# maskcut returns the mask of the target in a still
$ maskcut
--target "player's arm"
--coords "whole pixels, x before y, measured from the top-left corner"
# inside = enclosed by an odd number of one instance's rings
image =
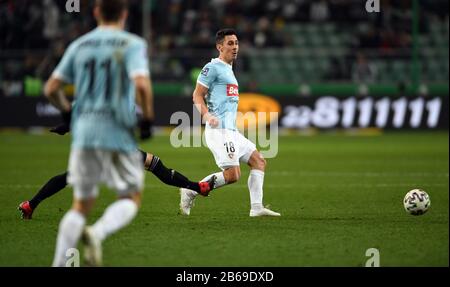
[[[143,114],[143,118],[152,121],[154,120],[153,94],[151,80],[148,76],[144,76],[137,76],[133,79],[136,89],[136,100],[137,104],[141,107]]]
[[[63,82],[62,80],[52,76],[47,82],[44,89],[44,94],[51,104],[60,110],[63,121],[62,123],[50,129],[50,132],[56,133],[60,135],[64,135],[70,131],[71,113],[71,103],[67,99],[64,94],[62,90]]]
[[[45,85],[44,94],[53,105],[57,108],[64,113],[70,112],[71,108],[71,104],[70,103],[65,96],[62,89],[64,83],[74,83],[74,61],[76,49],[75,45],[71,44],[68,48],[60,62]]]
[[[65,113],[70,113],[71,108],[71,104],[67,99],[62,89],[64,82],[60,79],[57,78],[53,76],[52,75],[48,81],[47,81],[45,85],[44,92],[45,97],[49,100],[49,102],[62,112]]]
[[[196,87],[193,93],[193,101],[197,108],[201,114],[202,118],[208,114],[208,110],[205,103],[204,99],[207,94],[208,90],[206,87],[198,83],[197,82]]]
[[[130,78],[134,83],[136,91],[136,104],[141,107],[143,115],[139,124],[140,130],[140,135],[141,139],[146,139],[152,137],[152,125],[154,117],[153,98],[152,84],[151,82],[147,51],[147,44],[142,40],[131,43],[125,54],[125,61],[126,69]]]
[[[62,59],[52,74],[50,78],[46,83],[44,89],[44,94],[49,101],[53,105],[61,111],[63,120],[63,123],[51,129],[50,131],[62,135],[70,131],[71,108],[71,104],[66,97],[62,89],[64,83],[74,83],[74,63],[75,53],[76,49],[74,45],[70,45]]]
[[[151,130],[154,117],[153,98],[152,85],[149,76],[140,75],[133,78],[136,89],[136,102],[141,108],[143,114],[143,118],[140,122],[140,130],[141,134],[140,135],[141,139],[145,139],[150,138],[152,134]]]
[[[204,68],[199,76],[199,78],[195,87],[194,93],[192,95],[192,100],[195,106],[201,115],[203,120],[204,121],[209,123],[212,127],[216,127],[219,123],[219,120],[215,116],[210,114],[207,107],[205,102],[205,98],[208,93],[209,87],[208,89],[208,84],[214,80],[214,75],[212,70],[211,72],[208,68]]]

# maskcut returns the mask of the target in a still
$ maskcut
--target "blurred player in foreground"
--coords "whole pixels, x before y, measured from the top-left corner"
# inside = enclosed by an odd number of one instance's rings
[[[201,114],[202,118],[206,123],[205,134],[206,143],[213,155],[218,166],[223,171],[207,176],[204,181],[215,175],[216,179],[215,188],[238,181],[240,177],[240,162],[248,164],[251,170],[248,182],[251,206],[249,215],[253,217],[260,216],[280,216],[280,213],[275,212],[263,206],[263,184],[266,161],[253,143],[243,136],[237,129],[236,120],[239,97],[238,83],[234,75],[232,67],[233,62],[237,57],[239,46],[238,39],[235,31],[231,29],[224,29],[217,32],[216,37],[216,47],[219,52],[219,57],[206,64],[199,75],[193,95],[193,101]],[[180,188],[180,211],[188,216],[198,193],[185,188]]]
[[[98,27],[75,41],[69,46],[62,59],[45,86],[45,94],[53,105],[67,115],[71,113],[71,122],[72,140],[68,173],[68,183],[72,185],[74,190],[74,200],[71,210],[66,213],[60,222],[55,251],[53,266],[66,266],[66,252],[71,248],[75,248],[81,236],[85,245],[85,260],[88,265],[98,266],[102,264],[102,241],[112,234],[129,224],[136,215],[141,202],[141,193],[144,182],[143,164],[133,133],[137,121],[134,109],[135,102],[140,103],[143,113],[143,120],[141,124],[141,139],[150,137],[150,123],[153,118],[152,98],[147,55],[147,45],[144,40],[123,30],[128,13],[126,0],[96,0],[94,12]],[[85,226],[87,217],[93,207],[98,191],[98,183],[106,183],[110,188],[114,188],[118,196],[118,200],[107,208],[102,216],[91,226]],[[76,104],[72,107],[63,94],[61,88],[64,83],[74,83]]]

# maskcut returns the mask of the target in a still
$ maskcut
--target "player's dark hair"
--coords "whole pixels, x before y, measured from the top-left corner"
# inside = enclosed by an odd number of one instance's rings
[[[216,35],[216,44],[222,43],[223,39],[224,41],[225,36],[234,35],[238,36],[237,35],[236,31],[234,29],[226,28],[227,29],[222,29],[217,32]]]
[[[100,11],[102,15],[103,20],[107,22],[115,22],[119,20],[122,12],[127,9],[128,5],[128,1],[126,0],[96,0],[96,4],[100,9]]]

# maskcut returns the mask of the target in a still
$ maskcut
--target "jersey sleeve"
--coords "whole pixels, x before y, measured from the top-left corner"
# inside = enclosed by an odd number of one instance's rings
[[[207,64],[201,71],[197,79],[197,82],[203,86],[209,89],[211,84],[214,82],[217,76],[217,72],[214,66],[209,64]]]
[[[137,76],[148,76],[149,74],[148,52],[147,44],[142,40],[135,42],[131,44],[126,53],[126,69],[130,79],[131,79]]]
[[[61,60],[55,69],[52,75],[54,77],[63,81],[67,83],[74,83],[75,73],[74,69],[75,53],[76,49],[74,44],[71,44],[66,51],[63,56]]]

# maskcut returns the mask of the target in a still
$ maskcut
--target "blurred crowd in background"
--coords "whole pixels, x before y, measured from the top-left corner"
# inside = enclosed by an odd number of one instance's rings
[[[303,82],[356,82],[379,83],[398,81],[409,81],[412,67],[413,53],[413,9],[411,0],[381,0],[381,13],[368,13],[365,9],[365,1],[357,0],[247,0],[243,1],[233,0],[130,0],[130,14],[126,29],[149,39],[152,75],[155,82],[192,82],[192,73],[216,55],[214,37],[217,30],[224,27],[234,27],[239,34],[241,54],[235,66],[240,80],[246,83],[251,82],[296,83]],[[65,0],[0,0],[0,94],[8,95],[19,89],[25,79],[38,80],[46,79],[60,59],[66,47],[72,40],[94,28],[95,24],[92,14],[92,1],[81,0],[81,13],[67,13]],[[418,32],[419,56],[422,82],[448,82],[448,38],[449,16],[447,0],[424,1],[420,0]],[[149,26],[143,26],[143,13],[147,18]]]

